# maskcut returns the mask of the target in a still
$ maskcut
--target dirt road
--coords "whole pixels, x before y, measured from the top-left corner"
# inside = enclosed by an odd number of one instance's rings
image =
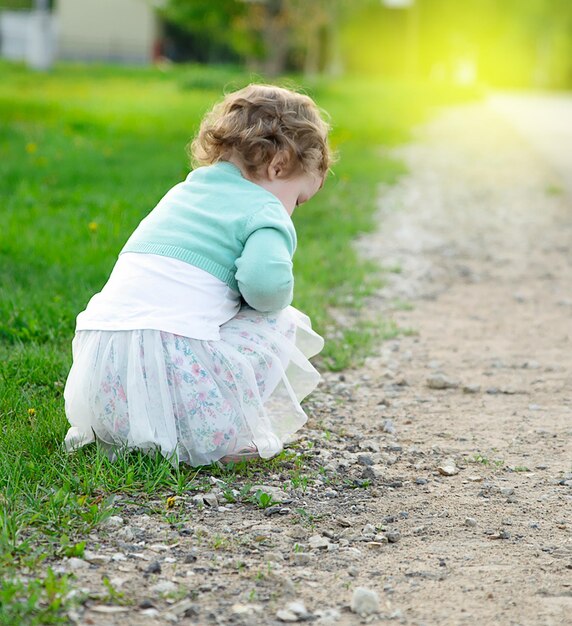
[[[396,270],[370,307],[391,314],[407,334],[383,344],[361,370],[329,375],[308,404],[312,417],[292,460],[265,474],[263,489],[278,503],[263,509],[237,494],[242,486],[252,484],[252,476],[214,485],[209,497],[182,498],[176,505],[183,523],[175,524],[144,512],[164,506],[164,502],[118,503],[121,515],[90,539],[91,564],[63,562],[62,571],[73,571],[92,597],[71,616],[78,624],[228,624],[265,625],[306,621],[316,624],[501,625],[565,625],[572,621],[572,205],[565,191],[565,163],[557,165],[510,124],[510,104],[505,100],[502,114],[497,105],[473,104],[446,111],[420,130],[414,142],[397,151],[411,171],[397,186],[380,190],[380,230],[360,243],[363,253]],[[104,608],[112,603],[102,581],[105,575],[133,606]],[[237,501],[229,504],[227,495],[234,489]]]

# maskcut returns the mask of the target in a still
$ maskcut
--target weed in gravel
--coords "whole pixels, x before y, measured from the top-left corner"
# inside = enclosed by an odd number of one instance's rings
[[[260,489],[252,495],[251,501],[256,504],[259,508],[264,509],[268,508],[276,503],[271,494],[267,493]]]
[[[475,453],[472,459],[472,462],[480,464],[487,466],[493,466],[499,468],[504,465],[504,461],[497,459],[491,459],[479,453]]]
[[[8,576],[6,572],[0,580],[0,625],[5,626],[23,625],[30,626],[39,626],[68,623],[67,617],[63,615],[63,611],[70,608],[79,601],[78,597],[70,597],[69,576],[57,576],[52,569],[48,568],[45,576],[27,580]]]

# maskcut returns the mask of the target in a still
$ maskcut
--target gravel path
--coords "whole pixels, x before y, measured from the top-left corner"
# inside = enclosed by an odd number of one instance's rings
[[[264,490],[276,503],[261,509],[245,493],[259,477],[237,477],[227,485],[212,479],[212,490],[171,502],[179,521],[165,518],[165,501],[138,502],[118,501],[120,514],[90,538],[87,557],[58,563],[60,571],[73,571],[89,597],[71,616],[76,623],[104,625],[207,624],[269,625],[300,622],[343,625],[392,623],[418,625],[569,625],[572,608],[572,389],[571,372],[572,260],[572,207],[558,168],[515,131],[494,105],[471,104],[446,111],[420,130],[414,142],[396,152],[411,169],[397,186],[380,190],[380,231],[359,242],[363,253],[389,267],[399,268],[372,302],[371,311],[390,313],[406,334],[384,344],[362,369],[328,376],[308,404],[312,417],[289,461],[264,474]],[[113,600],[102,580],[106,575],[123,600]],[[227,503],[233,488],[236,502]]]

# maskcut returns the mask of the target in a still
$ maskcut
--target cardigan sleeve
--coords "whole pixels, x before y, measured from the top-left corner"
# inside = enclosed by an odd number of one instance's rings
[[[258,212],[248,221],[245,231],[246,239],[241,256],[236,261],[236,278],[240,292],[247,304],[257,310],[265,312],[281,310],[292,302],[294,282],[292,258],[296,247],[296,234],[290,218],[280,203],[279,207],[271,205]]]

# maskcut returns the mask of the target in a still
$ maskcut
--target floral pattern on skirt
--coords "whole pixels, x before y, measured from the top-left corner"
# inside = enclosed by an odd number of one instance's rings
[[[269,458],[281,451],[283,445],[307,420],[299,401],[315,388],[320,377],[308,359],[322,349],[324,340],[312,330],[308,317],[291,307],[277,313],[264,313],[245,307],[220,329],[220,341],[204,341],[154,330],[106,331],[79,331],[72,344],[74,361],[65,388],[66,413],[71,426],[66,437],[66,447],[71,451],[96,439],[113,456],[119,448],[159,451],[175,463],[182,461],[195,466],[209,463],[253,443],[263,458]]]

